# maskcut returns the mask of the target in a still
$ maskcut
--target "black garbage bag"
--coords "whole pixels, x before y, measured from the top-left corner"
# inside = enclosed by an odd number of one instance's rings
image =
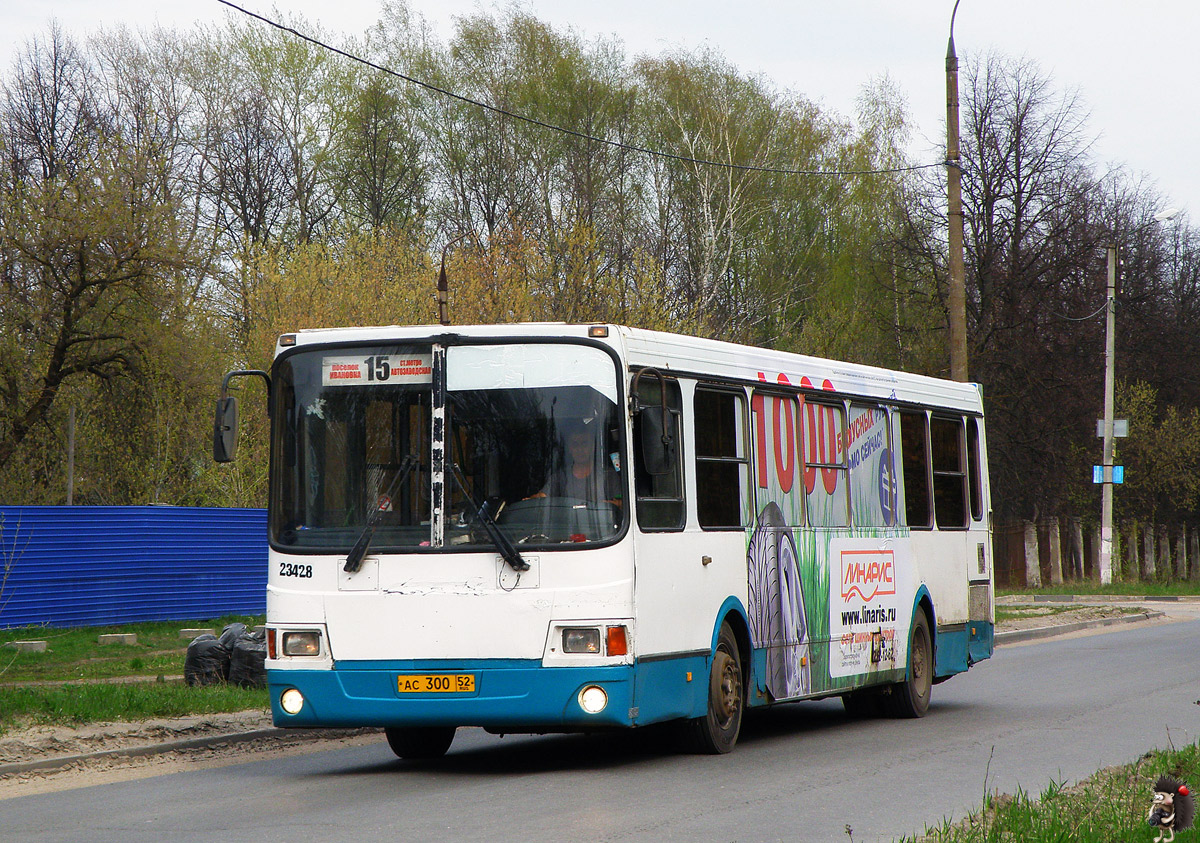
[[[230,661],[230,650],[212,633],[205,633],[195,638],[188,646],[185,659],[184,672],[185,681],[189,686],[208,685],[227,681]]]
[[[267,650],[264,631],[244,633],[233,645],[230,652],[229,683],[243,687],[266,687],[265,661]]]
[[[247,635],[247,628],[245,624],[239,622],[235,622],[225,626],[219,638],[220,642],[227,650],[231,651],[235,642]]]

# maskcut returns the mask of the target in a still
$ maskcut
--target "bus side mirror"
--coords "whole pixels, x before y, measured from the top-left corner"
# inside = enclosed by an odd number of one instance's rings
[[[640,408],[638,416],[640,423],[640,443],[643,467],[648,474],[658,476],[670,474],[674,471],[677,460],[677,444],[674,434],[673,415],[669,409],[663,406],[648,406]]]
[[[238,430],[238,417],[237,400],[235,396],[227,396],[217,400],[213,434],[213,459],[219,463],[227,463],[233,460],[237,450]]]
[[[270,375],[264,370],[235,370],[227,373],[222,380],[220,395],[216,405],[213,434],[213,457],[217,463],[227,463],[233,460],[237,450],[238,430],[238,411],[236,398],[228,394],[229,384],[234,377],[253,376],[261,377],[266,385],[269,411],[270,390],[271,386]]]

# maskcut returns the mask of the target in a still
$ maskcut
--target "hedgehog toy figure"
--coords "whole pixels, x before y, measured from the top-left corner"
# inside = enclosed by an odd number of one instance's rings
[[[1195,808],[1193,798],[1186,784],[1167,776],[1160,776],[1154,786],[1154,794],[1147,822],[1159,832],[1153,843],[1172,843],[1176,831],[1184,830],[1192,826]]]

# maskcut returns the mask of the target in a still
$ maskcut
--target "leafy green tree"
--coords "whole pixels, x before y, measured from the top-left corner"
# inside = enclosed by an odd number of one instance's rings
[[[1183,409],[1173,404],[1162,404],[1158,391],[1145,381],[1125,382],[1118,383],[1117,400],[1118,413],[1129,420],[1129,438],[1119,441],[1117,463],[1125,465],[1125,481],[1115,499],[1119,516],[1142,518],[1148,522],[1189,521],[1200,504],[1200,408]]]
[[[712,52],[641,60],[638,67],[644,90],[643,109],[655,118],[652,136],[661,148],[677,152],[689,161],[663,163],[669,170],[665,185],[673,195],[667,207],[679,218],[677,233],[660,246],[663,255],[674,253],[663,265],[676,267],[678,291],[696,312],[713,314],[714,330],[727,336],[742,302],[740,269],[746,237],[767,209],[762,190],[764,175],[731,167],[715,167],[699,162],[711,160],[724,165],[775,166],[776,130],[780,121],[771,96],[760,81],[744,78],[720,57]]]
[[[251,22],[232,26],[229,34],[240,58],[239,69],[263,97],[268,124],[282,143],[287,178],[288,235],[297,242],[307,242],[319,236],[334,210],[333,190],[326,175],[328,160],[331,154],[335,96],[339,76],[347,71],[346,66],[321,47],[278,30]],[[319,28],[299,17],[285,22],[326,40],[332,39]]]
[[[367,230],[393,228],[414,233],[420,232],[425,214],[427,174],[422,157],[422,142],[415,125],[416,112],[395,90],[395,86],[381,77],[374,76],[366,80],[365,86],[346,93],[336,123],[338,127],[328,165],[335,194],[342,213]]]
[[[806,122],[794,130],[798,147],[806,137],[811,154],[807,167],[855,173],[844,177],[780,177],[778,211],[794,224],[782,227],[786,233],[776,236],[774,226],[765,226],[770,236],[784,238],[778,248],[758,250],[769,259],[780,253],[794,264],[759,274],[772,281],[772,295],[786,295],[775,329],[784,347],[832,357],[933,373],[940,367],[940,349],[933,353],[937,314],[920,298],[905,294],[929,276],[909,264],[895,245],[903,227],[904,209],[911,193],[908,177],[897,171],[909,165],[907,115],[903,97],[885,77],[865,88],[859,98],[857,120],[852,124],[811,111]],[[807,279],[804,285],[786,280],[795,277]]]
[[[49,485],[62,451],[47,439],[48,428],[61,394],[85,383],[111,382],[145,370],[144,340],[150,326],[160,326],[195,302],[176,298],[182,289],[195,293],[194,279],[205,260],[177,195],[169,185],[173,147],[168,134],[151,131],[152,122],[129,114],[149,102],[110,98],[120,88],[109,88],[100,97],[95,68],[75,44],[52,26],[46,40],[37,42],[19,59],[15,82],[5,88],[2,108],[4,165],[0,177],[0,387],[5,399],[0,414],[0,472],[11,478],[15,466],[36,468],[33,478]],[[12,462],[26,441],[48,447]]]
[[[0,304],[6,346],[0,368],[5,401],[0,422],[0,468],[6,463],[32,426],[42,420],[64,382],[78,376],[112,377],[130,366],[135,352],[127,325],[137,309],[155,298],[157,281],[182,267],[188,259],[170,238],[175,222],[170,206],[129,200],[141,192],[147,164],[137,151],[110,140],[90,156],[85,172],[73,178],[57,177],[38,183],[12,177],[4,186],[0,222],[0,255],[4,278]]]

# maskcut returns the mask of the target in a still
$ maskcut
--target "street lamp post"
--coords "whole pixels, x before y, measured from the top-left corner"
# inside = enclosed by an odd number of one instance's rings
[[[953,34],[954,20],[960,0],[956,0],[950,23],[950,32],[946,57],[947,140],[946,156],[947,178],[949,309],[949,335],[951,379],[965,383],[969,378],[967,354],[964,249],[964,227],[961,194],[961,169],[959,143],[959,115],[958,62],[955,50]]]

